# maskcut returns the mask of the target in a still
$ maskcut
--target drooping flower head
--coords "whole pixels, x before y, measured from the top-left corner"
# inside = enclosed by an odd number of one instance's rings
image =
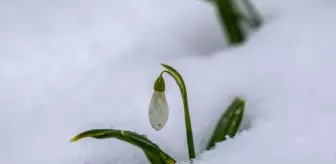
[[[157,79],[154,84],[154,91],[150,102],[149,109],[149,120],[152,127],[153,128],[158,131],[162,129],[166,124],[168,119],[169,114],[168,105],[165,93],[165,83],[164,79],[161,74]]]

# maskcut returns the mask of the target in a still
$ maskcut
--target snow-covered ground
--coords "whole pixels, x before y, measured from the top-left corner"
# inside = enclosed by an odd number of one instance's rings
[[[116,128],[134,130],[147,136],[178,161],[186,161],[188,157],[181,100],[178,89],[173,80],[167,76],[167,96],[170,108],[170,116],[167,124],[159,133],[150,127],[147,114],[154,80],[162,69],[159,64],[163,62],[174,67],[184,76],[188,89],[191,115],[197,154],[196,164],[332,164],[336,161],[336,100],[336,55],[336,2],[332,0],[253,0],[263,15],[266,24],[261,29],[253,33],[244,46],[226,49],[224,38],[211,5],[199,0],[94,0],[0,0],[0,164],[146,164],[147,160],[140,149],[114,139],[106,140],[85,139],[74,143],[69,143],[69,139],[79,132],[93,128]],[[219,143],[214,150],[203,152],[218,118],[235,96],[244,97],[247,101],[246,114],[243,121],[242,132],[234,139]]]

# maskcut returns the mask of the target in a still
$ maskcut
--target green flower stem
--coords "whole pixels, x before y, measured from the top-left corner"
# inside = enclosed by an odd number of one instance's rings
[[[188,146],[189,158],[191,160],[195,158],[195,151],[193,137],[191,122],[188,104],[187,93],[186,87],[183,79],[181,75],[173,68],[165,64],[160,64],[167,70],[162,71],[160,75],[160,77],[163,73],[167,73],[174,78],[180,89],[181,94],[183,102],[185,119],[186,133]]]

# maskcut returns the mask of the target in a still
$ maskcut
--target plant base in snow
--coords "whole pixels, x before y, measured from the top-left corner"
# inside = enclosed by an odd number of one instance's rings
[[[154,84],[154,93],[149,106],[149,120],[152,127],[156,130],[161,130],[165,125],[168,119],[168,104],[165,95],[165,82],[163,77],[163,73],[167,73],[174,78],[180,89],[184,107],[185,121],[187,139],[189,156],[189,160],[191,161],[196,157],[195,153],[194,146],[192,129],[188,105],[187,94],[187,88],[181,75],[172,67],[165,64],[161,65],[166,69],[161,72]],[[142,149],[151,164],[173,164],[177,161],[171,157],[161,149],[154,143],[148,139],[145,135],[141,135],[135,132],[113,129],[93,129],[81,133],[72,138],[70,141],[74,142],[84,138],[90,137],[100,139],[114,138],[136,146]],[[236,98],[223,115],[218,122],[212,137],[208,143],[207,150],[211,149],[217,142],[221,142],[225,140],[227,136],[234,137],[236,134],[242,120],[245,105],[245,101],[240,98]]]

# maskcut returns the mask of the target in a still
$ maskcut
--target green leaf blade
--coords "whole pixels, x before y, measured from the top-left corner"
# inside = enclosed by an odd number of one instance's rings
[[[144,152],[148,160],[148,162],[149,160],[151,164],[164,164],[164,161],[160,160],[162,159],[158,157],[149,152],[146,151]]]
[[[243,116],[244,112],[245,104],[244,102],[238,102],[238,104],[235,111],[233,111],[232,118],[230,121],[231,121],[230,126],[228,130],[228,136],[232,137],[231,138],[235,136],[240,126]]]
[[[240,126],[243,117],[245,105],[245,101],[244,100],[240,98],[236,98],[231,104],[226,111],[222,116],[218,122],[216,127],[210,140],[207,147],[207,151],[214,147],[217,142],[220,142],[225,141],[227,136],[231,138],[235,136]]]
[[[119,133],[115,130],[111,129],[92,129],[94,130],[89,130],[81,133],[77,135],[70,140],[70,142],[75,142],[84,138],[88,138],[89,137],[98,139],[111,138],[111,136],[114,136],[114,138],[120,137],[121,133]]]
[[[165,164],[169,164],[177,162],[171,157],[164,152],[154,143],[149,140],[146,136],[138,134],[134,132],[130,131],[126,131],[114,129],[94,129],[92,130],[85,131],[81,133],[80,133],[71,139],[70,142],[75,142],[82,139],[87,138],[103,139],[112,138],[118,139],[138,147],[142,149],[147,157],[149,161],[154,162],[161,161]]]

